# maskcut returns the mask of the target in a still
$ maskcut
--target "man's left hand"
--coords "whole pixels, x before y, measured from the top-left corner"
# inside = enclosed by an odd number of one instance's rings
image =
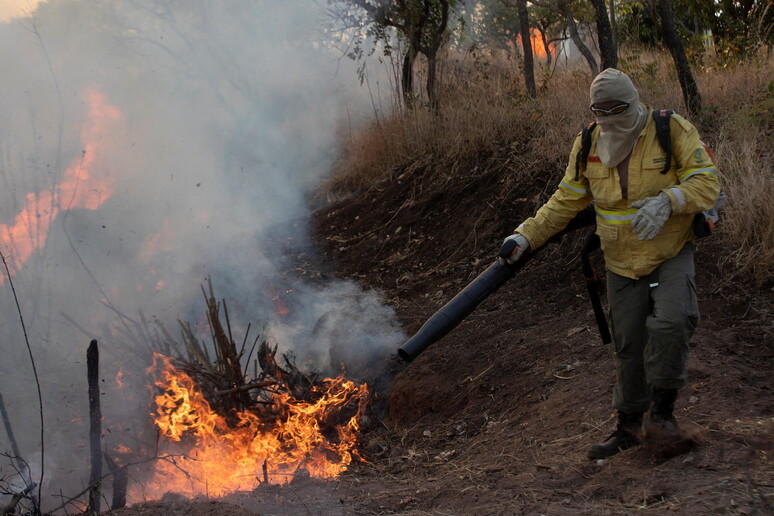
[[[631,206],[639,209],[632,222],[632,230],[634,234],[639,234],[639,240],[652,240],[660,231],[665,223],[671,215],[671,205],[670,198],[663,192],[654,197],[649,197],[633,202]]]

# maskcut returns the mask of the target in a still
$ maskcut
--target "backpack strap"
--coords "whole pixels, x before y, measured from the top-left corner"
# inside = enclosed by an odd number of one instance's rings
[[[575,164],[575,181],[579,181],[579,176],[581,165],[585,168],[592,143],[592,135],[596,125],[597,125],[595,120],[583,128],[581,135],[581,151],[576,155]]]
[[[660,145],[666,154],[666,161],[664,169],[660,173],[665,174],[670,170],[672,159],[672,149],[670,129],[670,118],[675,111],[668,109],[654,109],[652,116],[655,122],[657,137]],[[677,167],[679,168],[680,164],[676,162]]]
[[[592,232],[588,237],[581,254],[582,262],[582,267],[586,280],[587,288],[601,340],[607,345],[611,343],[612,339],[599,294],[599,287],[602,282],[599,278],[596,271],[591,264],[590,254],[600,248],[600,238],[596,233]]]

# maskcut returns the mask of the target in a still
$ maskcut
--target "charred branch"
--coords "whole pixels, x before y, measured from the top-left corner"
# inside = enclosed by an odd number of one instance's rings
[[[90,484],[88,512],[100,513],[100,479],[102,475],[101,430],[101,414],[99,384],[99,353],[97,340],[92,340],[87,351],[87,369],[89,404],[90,430],[90,449],[91,463]]]
[[[108,468],[113,476],[113,489],[111,507],[111,511],[125,507],[126,503],[126,497],[128,481],[128,469],[122,468],[114,458],[105,450],[103,453]]]
[[[15,514],[18,505],[22,499],[27,498],[29,493],[37,486],[34,483],[29,485],[22,491],[13,495],[9,503],[2,507],[0,511],[2,511],[2,515],[10,515]]]

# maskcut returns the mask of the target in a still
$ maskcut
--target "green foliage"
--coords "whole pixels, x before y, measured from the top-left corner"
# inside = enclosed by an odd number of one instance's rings
[[[774,8],[769,0],[674,0],[674,10],[677,28],[687,54],[694,64],[707,65],[702,61],[707,48],[715,48],[722,64],[733,62],[755,54],[760,44],[774,44]],[[619,28],[619,40],[625,44],[652,47],[660,44],[659,26],[652,9],[652,2],[642,1],[638,2],[622,2],[617,5],[616,12]]]
[[[470,28],[469,32],[474,42],[480,46],[488,46],[501,49],[511,48],[518,34],[519,20],[517,10],[507,5],[500,0],[484,0],[474,3],[467,9],[470,19],[468,24]]]
[[[616,12],[619,36],[619,42],[624,45],[639,47],[643,46],[650,48],[658,45],[660,41],[659,31],[654,19],[653,14],[647,5],[638,2],[624,3],[622,2],[616,5]]]
[[[618,69],[629,75],[632,80],[648,88],[653,88],[658,81],[657,75],[658,69],[658,63],[655,61],[644,61],[641,52],[635,51],[629,54],[619,56],[618,65]]]
[[[752,124],[764,126],[768,123],[770,124],[774,118],[774,79],[768,83],[765,90],[760,91],[761,99],[750,106],[745,112],[745,116],[742,121],[742,125],[747,124]]]

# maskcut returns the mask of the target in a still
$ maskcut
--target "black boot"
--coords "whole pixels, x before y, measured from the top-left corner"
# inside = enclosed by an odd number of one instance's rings
[[[678,389],[657,389],[653,389],[653,402],[650,415],[650,421],[655,425],[659,426],[662,430],[673,431],[677,429],[677,423],[673,414],[675,402],[677,397]]]
[[[616,429],[604,443],[595,444],[588,450],[588,459],[602,459],[610,457],[622,451],[640,444],[639,436],[641,432],[642,418],[642,414],[626,414],[622,412],[618,412],[618,423]]]

